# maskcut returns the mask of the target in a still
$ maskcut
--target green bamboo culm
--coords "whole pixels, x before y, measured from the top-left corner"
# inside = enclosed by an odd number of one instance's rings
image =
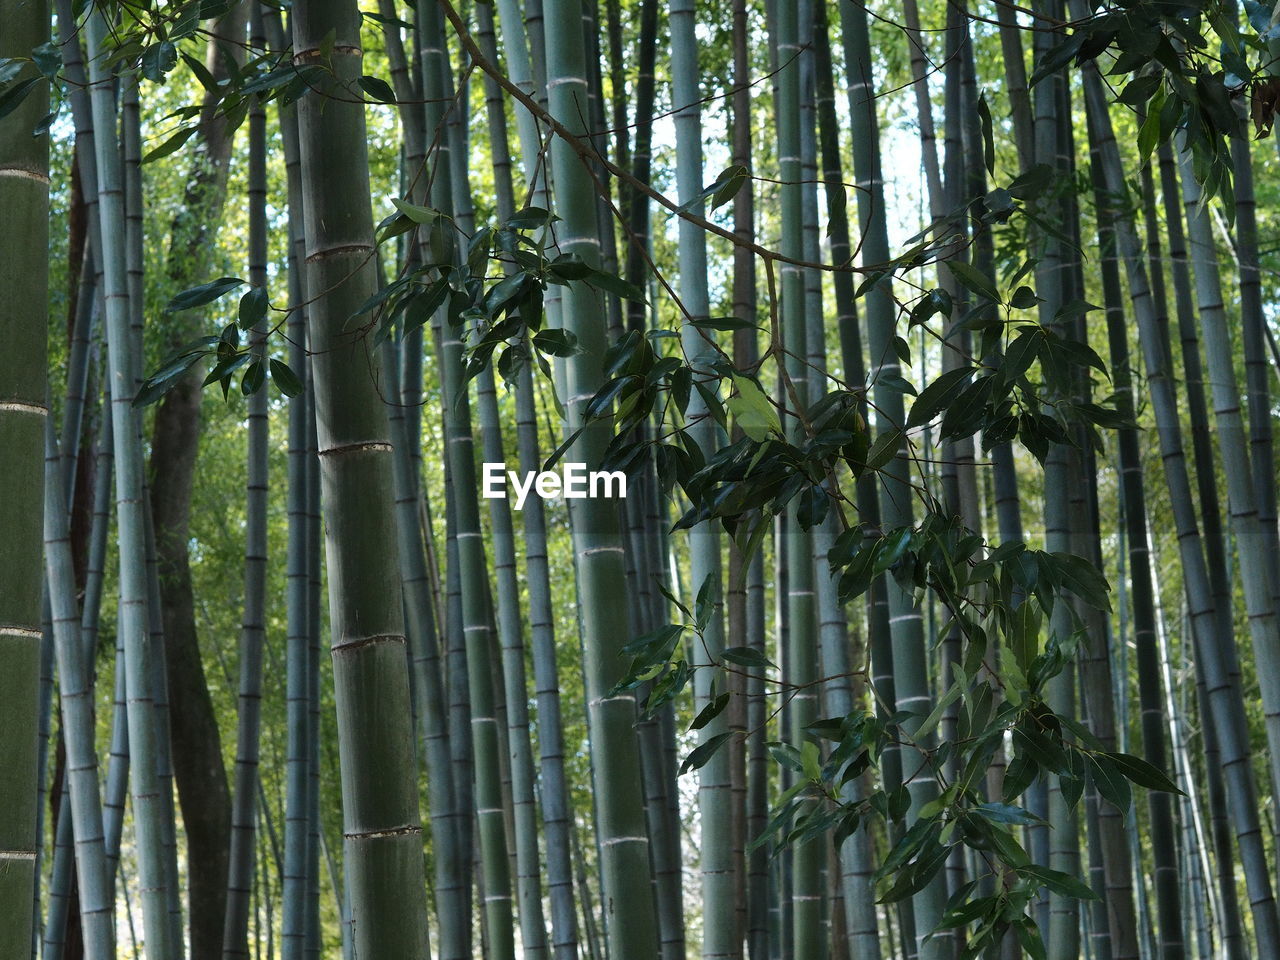
[[[43,453],[46,407],[48,257],[48,136],[32,137],[31,132],[47,111],[47,85],[38,78],[26,101],[0,121],[0,229],[5,237],[22,237],[22,253],[0,258],[0,282],[6,292],[0,305],[0,332],[8,346],[0,355],[0,443],[7,454],[0,489],[0,528],[7,532],[0,544],[0,706],[0,769],[6,771],[0,785],[0,878],[0,956],[24,957],[32,954],[37,882],[38,816],[37,772],[41,629]],[[49,38],[49,15],[44,3],[25,0],[0,0],[4,29],[0,33],[0,57],[29,57],[31,49]],[[19,83],[39,77],[34,65],[25,66]]]
[[[231,848],[223,948],[223,959],[248,958],[250,903],[255,855],[263,659],[266,611],[268,439],[265,340],[268,324],[264,313],[248,330],[253,358],[245,375],[245,390],[257,379],[257,390],[248,397],[246,531],[244,562],[244,605],[240,644],[237,744],[231,830]],[[266,117],[264,104],[255,98],[248,115],[249,151],[248,161],[249,277],[254,293],[245,296],[265,296],[267,279],[267,228]],[[265,48],[261,4],[251,1],[251,47]]]
[[[529,716],[524,633],[517,559],[519,552],[509,501],[504,498],[490,498],[489,509],[497,584],[496,598],[498,635],[502,652],[502,677],[504,682],[515,846],[517,909],[525,960],[544,960],[548,956],[547,929],[542,906],[542,877],[539,854],[536,779]],[[499,220],[508,220],[516,211],[511,171],[512,167],[504,104],[499,86],[488,74],[483,78]],[[506,463],[502,426],[493,367],[487,364],[479,373],[477,396],[484,462]],[[476,10],[480,32],[480,43],[486,55],[497,61],[492,8],[483,5]]]
[[[705,960],[740,955],[741,941],[734,908],[736,868],[732,838],[733,821],[730,797],[730,750],[722,747],[699,770],[698,802],[701,821],[702,898],[704,922],[702,956]],[[671,0],[668,17],[671,35],[671,99],[675,106],[676,180],[679,201],[700,216],[705,205],[697,200],[704,185],[702,144],[701,95],[695,4],[690,0]],[[686,315],[681,329],[684,354],[697,375],[709,373],[708,365],[718,358],[713,337],[694,323],[710,316],[705,231],[683,217],[678,223],[679,291]],[[714,610],[702,634],[698,654],[714,661],[724,649],[720,544],[717,524],[709,521],[689,530],[691,589],[706,593],[706,600]],[[691,398],[686,412],[690,425],[688,435],[709,460],[720,444],[719,429],[700,391]],[[696,710],[706,709],[723,690],[714,685],[714,670],[700,670],[694,675]],[[723,711],[699,730],[700,743],[720,737],[728,731],[728,714]]]
[[[816,688],[809,685],[815,678],[817,645],[811,534],[800,525],[796,506],[787,515],[786,549],[788,558],[787,615],[789,622],[786,681],[800,686],[788,709],[790,730],[798,749],[808,738],[803,729],[817,718]],[[801,67],[798,60],[800,19],[796,3],[782,3],[777,10],[777,48],[781,62],[777,86],[776,114],[781,191],[782,253],[795,260],[803,259],[803,221],[800,152]],[[785,373],[799,409],[787,427],[792,443],[802,447],[805,441],[804,427],[799,418],[807,404],[809,375],[806,363],[808,348],[804,278],[800,268],[790,263],[781,266],[781,308],[783,341],[786,352]],[[819,957],[823,949],[821,867],[826,851],[815,839],[796,844],[791,852],[792,904],[792,935],[797,956]]]
[[[1217,429],[1232,533],[1236,541],[1240,577],[1254,650],[1269,751],[1269,767],[1273,791],[1280,794],[1280,625],[1275,608],[1270,566],[1275,533],[1260,522],[1254,480],[1249,457],[1249,440],[1241,414],[1241,397],[1235,374],[1233,352],[1209,210],[1201,201],[1201,190],[1193,174],[1191,150],[1177,146],[1186,219],[1188,247],[1193,269],[1203,345]]]
[[[392,501],[392,451],[386,414],[378,393],[375,361],[365,340],[348,332],[348,320],[376,289],[364,107],[350,91],[361,72],[360,16],[353,0],[304,0],[293,7],[294,60],[297,65],[326,64],[317,93],[299,100],[298,117],[306,243],[307,289],[319,292],[309,313],[322,504],[325,514],[331,632],[344,829],[344,866],[352,913],[351,940],[355,956],[395,960],[417,960],[428,955],[425,877],[404,628],[395,552],[386,548],[395,541]]]
[[[650,960],[659,954],[637,742],[633,727],[637,712],[632,694],[609,695],[620,676],[619,650],[627,634],[626,585],[622,540],[616,506],[605,499],[571,500],[572,541],[581,600],[581,620],[596,816],[600,846],[600,869],[610,960]],[[603,382],[602,361],[606,346],[600,297],[584,283],[575,283],[563,292],[563,324],[577,339],[580,352],[562,362],[569,430],[583,429],[566,456],[598,470],[611,435],[606,423],[585,424],[583,408]],[[572,135],[584,136],[587,96],[581,0],[546,0],[545,53],[550,112]],[[551,145],[555,208],[564,219],[556,231],[561,251],[576,254],[593,267],[599,264],[598,226],[592,176],[570,143],[557,136]]]
[[[116,474],[117,522],[120,557],[119,620],[123,641],[130,776],[142,901],[147,960],[167,960],[172,954],[172,932],[165,878],[164,811],[158,775],[158,735],[154,703],[154,654],[147,615],[146,525],[143,500],[143,463],[138,431],[138,412],[132,407],[138,361],[130,318],[124,245],[117,241],[124,233],[124,202],[120,147],[115,135],[117,108],[111,75],[103,51],[109,28],[102,11],[95,9],[85,25],[88,45],[103,244],[104,292]]]
[[[305,386],[302,392],[289,399],[287,421],[286,513],[287,517],[286,567],[286,754],[282,892],[281,946],[283,960],[302,960],[305,954],[309,879],[308,870],[310,768],[309,757],[311,740],[318,735],[311,722],[311,672],[316,665],[312,660],[309,598],[308,551],[318,551],[320,544],[311,542],[308,513],[308,402],[305,384],[309,378],[306,345],[307,310],[304,293],[305,233],[303,218],[296,104],[279,104],[279,123],[288,194],[289,232],[288,277],[289,303],[301,305],[288,315],[288,364]],[[280,15],[272,12],[266,22],[273,46],[284,47],[286,34]]]
[[[46,455],[44,521],[45,556],[58,670],[63,737],[66,748],[70,810],[62,813],[72,822],[79,898],[79,913],[86,960],[112,960],[115,952],[113,918],[104,850],[103,823],[96,752],[94,748],[93,689],[89,667],[95,650],[83,644],[77,599],[61,462],[50,418],[46,431]]]
[[[470,706],[469,731],[472,745],[477,832],[480,846],[484,928],[489,956],[501,960],[515,957],[511,864],[508,853],[502,777],[501,742],[494,685],[490,674],[491,638],[488,571],[480,519],[470,402],[464,368],[462,329],[447,308],[436,312],[439,335],[437,351],[450,483],[448,495],[456,530],[456,567]],[[445,141],[449,150],[434,153],[431,203],[447,216],[456,216],[461,233],[470,235],[465,222],[473,218],[452,161],[466,151],[443,107],[452,99],[452,77],[441,14],[436,4],[424,3],[419,9],[423,48],[424,90],[433,104],[427,120],[431,136]],[[462,251],[436,248],[432,259],[456,260]]]
[[[890,259],[876,107],[872,84],[873,68],[866,6],[854,0],[841,0],[840,13],[854,143],[853,160],[858,189],[858,209],[862,235],[862,263],[884,263]],[[891,579],[886,576],[896,708],[926,715],[930,699],[922,615],[908,594]],[[870,351],[870,380],[874,393],[878,435],[905,423],[903,394],[888,379],[901,371],[892,345],[896,330],[896,309],[888,283],[879,283],[868,292],[866,302],[867,341]],[[904,938],[912,941],[922,960],[937,960],[952,954],[953,931],[941,931],[926,941],[941,916],[946,898],[945,877],[941,874],[912,899],[910,928],[903,931]],[[912,495],[908,485],[909,463],[904,445],[887,467],[880,488],[881,518],[885,532],[913,523]],[[903,778],[911,793],[911,818],[936,795],[936,784],[923,772],[921,754],[908,748],[901,759]]]

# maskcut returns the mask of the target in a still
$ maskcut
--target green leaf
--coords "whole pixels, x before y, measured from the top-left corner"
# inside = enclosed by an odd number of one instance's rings
[[[958,699],[964,690],[959,683],[952,685],[940,699],[933,709],[920,723],[915,729],[910,731],[912,738],[918,740],[929,737],[940,721],[948,707]],[[905,531],[909,540],[911,528],[905,527],[895,533],[895,537],[899,536]]]
[[[33,47],[31,52],[33,62],[42,75],[50,79],[54,79],[64,63],[59,46],[50,40]]]
[[[776,664],[766,658],[763,653],[753,648],[742,646],[738,646],[724,649],[720,655],[721,659],[741,666],[767,668],[776,668]]]
[[[1044,822],[1039,818],[1020,807],[1005,803],[983,803],[973,807],[973,811],[994,822],[1019,825],[1030,825]]]
[[[868,451],[866,461],[866,469],[875,470],[884,466],[897,454],[902,438],[901,432],[895,428],[880,433]]]
[[[1147,113],[1138,134],[1137,143],[1140,161],[1143,165],[1147,162],[1156,146],[1161,140],[1163,131],[1162,118],[1162,108],[1165,97],[1164,90],[1159,90],[1148,108]]]
[[[392,88],[383,80],[375,76],[367,75],[361,75],[357,81],[361,89],[372,98],[382,103],[393,104],[397,102]]]
[[[175,313],[201,306],[216,300],[245,283],[242,279],[235,277],[225,277],[188,289],[178,294],[170,300],[165,309],[165,313]]]
[[[35,77],[16,83],[0,94],[0,119],[18,108],[35,84],[43,81],[44,77]]]
[[[507,220],[506,225],[512,229],[521,230],[537,229],[546,226],[559,219],[546,209],[530,205],[515,213]]]
[[[721,714],[730,701],[731,694],[727,692],[716,697],[702,709],[690,725],[691,730],[701,730],[714,719]]]
[[[1142,758],[1124,753],[1111,753],[1106,755],[1119,772],[1131,781],[1148,789],[1184,795],[1173,780],[1161,770]]]
[[[247,368],[241,382],[241,390],[243,395],[248,396],[257,392],[265,384],[266,374],[266,368],[261,360],[254,360]]]
[[[270,377],[285,396],[291,398],[299,396],[303,391],[303,385],[297,374],[285,363],[276,359],[270,359]]]
[[[269,305],[266,287],[256,287],[251,289],[243,295],[239,303],[238,316],[239,325],[243,329],[250,329],[260,322],[266,317]]]
[[[1105,755],[1085,754],[1086,762],[1092,781],[1101,796],[1110,802],[1122,813],[1127,813],[1132,801],[1132,793],[1129,783]]]
[[[1031,309],[1041,301],[1032,288],[1023,284],[1017,288],[1012,295],[1009,301],[1009,306],[1016,309]]]
[[[763,442],[771,435],[782,437],[781,423],[776,411],[763,391],[755,381],[748,377],[734,373],[731,378],[737,393],[727,401],[728,409],[744,432],[749,437],[757,442]]]
[[[1066,873],[1035,864],[1031,864],[1018,868],[1018,873],[1038,881],[1052,891],[1071,898],[1085,900],[1100,899],[1097,893],[1080,880]]]
[[[906,424],[908,430],[929,421],[960,393],[974,372],[971,367],[961,367],[943,373],[927,385],[912,404]]]
[[[566,357],[574,355],[578,349],[576,336],[571,332],[562,328],[540,330],[533,338],[533,344],[539,351],[559,357]]]
[[[719,331],[734,331],[742,329],[754,329],[758,327],[745,320],[735,317],[710,317],[688,320],[689,324],[700,329],[707,329]]]
[[[198,127],[188,127],[179,130],[160,145],[154,148],[144,155],[140,162],[145,164],[172,154],[182,147],[197,131]]]
[[[219,89],[216,79],[199,59],[185,52],[181,55],[183,60],[207,93],[217,94]],[[194,22],[198,25],[198,19]]]
[[[1087,560],[1078,556],[1061,552],[1056,552],[1051,555],[1054,561],[1055,570],[1063,587],[1094,608],[1109,613],[1111,609],[1108,595],[1110,588],[1106,578]]]
[[[1000,302],[999,292],[990,278],[967,262],[947,260],[945,264],[957,281],[971,291],[993,302]]]
[[[435,209],[410,203],[399,198],[392,198],[393,205],[408,218],[421,225],[431,225],[441,218],[442,214]]]
[[[688,771],[698,769],[705,765],[724,744],[733,736],[733,732],[726,732],[710,737],[693,750],[684,760],[677,775],[682,775]]]
[[[644,291],[637,286],[617,276],[604,271],[592,269],[586,278],[587,282],[592,286],[625,299],[640,303],[647,303]]]
[[[995,149],[993,133],[993,124],[990,110],[983,91],[979,96],[977,107],[980,119],[983,142],[984,159],[988,174],[994,175],[995,169]]]
[[[132,402],[133,408],[140,408],[155,402],[177,385],[181,378],[192,366],[206,355],[204,350],[185,354],[172,361],[144,382]]]
[[[1026,954],[1033,960],[1046,960],[1046,950],[1034,917],[1024,915],[1015,923],[1014,928],[1019,942]]]

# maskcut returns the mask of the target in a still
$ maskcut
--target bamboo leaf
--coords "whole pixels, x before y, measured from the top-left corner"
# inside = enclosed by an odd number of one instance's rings
[[[273,358],[270,362],[270,372],[271,378],[286,397],[293,398],[299,396],[303,390],[303,385],[297,374],[284,362]]]
[[[242,279],[235,277],[225,277],[191,288],[180,293],[171,299],[165,309],[165,313],[175,313],[201,306],[216,300],[245,283]]]
[[[714,719],[721,714],[730,701],[731,694],[727,692],[716,697],[701,710],[690,725],[691,730],[701,730]]]
[[[1098,894],[1090,887],[1078,879],[1066,873],[1035,864],[1018,867],[1018,873],[1038,881],[1052,891],[1071,898],[1085,900],[1100,899]]]
[[[1142,758],[1124,753],[1110,753],[1106,755],[1109,760],[1121,774],[1133,782],[1148,789],[1185,795],[1171,778],[1158,768]]]
[[[761,652],[753,648],[742,646],[738,646],[724,649],[720,655],[722,659],[741,666],[767,668],[776,668],[776,664],[771,661]]]
[[[958,260],[949,260],[944,262],[948,269],[959,283],[971,291],[995,303],[1000,301],[999,292],[990,278],[967,262]]]
[[[199,127],[188,127],[179,130],[160,145],[154,148],[144,155],[140,162],[145,164],[172,154],[182,147],[197,131]]]
[[[358,78],[358,84],[363,91],[375,100],[387,104],[393,104],[397,102],[392,88],[383,80],[375,76],[363,75]]]
[[[705,765],[724,744],[733,736],[733,732],[725,732],[709,738],[698,746],[686,757],[677,774],[682,775],[689,771],[698,769]]]

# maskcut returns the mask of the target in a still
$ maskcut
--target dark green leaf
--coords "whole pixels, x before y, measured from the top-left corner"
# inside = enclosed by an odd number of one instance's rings
[[[733,732],[726,732],[710,737],[693,750],[683,762],[677,775],[682,775],[688,771],[698,769],[705,765],[724,744],[733,736]]]
[[[239,303],[238,318],[240,327],[247,330],[259,323],[266,317],[269,306],[267,292],[264,287],[256,287],[251,289],[243,295]]]
[[[225,277],[188,289],[171,298],[165,309],[166,313],[175,313],[210,303],[245,283],[242,279],[234,277]]]
[[[271,378],[284,395],[291,398],[296,397],[302,393],[303,385],[295,372],[285,363],[276,359],[270,359],[270,372]]]
[[[951,401],[955,398],[964,387],[973,372],[972,368],[961,367],[943,373],[932,381],[922,390],[912,406],[906,424],[908,430],[929,421]]]
[[[973,292],[993,302],[1000,302],[999,293],[992,280],[981,271],[964,261],[957,261],[947,260],[946,265],[958,282]]]
[[[182,147],[197,131],[198,127],[188,127],[179,130],[160,145],[154,148],[142,157],[140,162],[145,164],[172,154]]]
[[[1146,788],[1159,791],[1183,794],[1174,781],[1158,768],[1142,758],[1124,753],[1111,753],[1106,755],[1119,772],[1131,781]]]
[[[702,709],[690,725],[690,729],[695,730],[702,729],[714,719],[721,714],[730,701],[731,694],[726,692],[716,697]]]
[[[375,100],[383,103],[392,104],[397,102],[392,88],[383,80],[375,76],[363,75],[358,80],[358,84],[363,91]]]
[[[1071,898],[1085,900],[1099,899],[1098,895],[1087,885],[1074,876],[1036,864],[1031,864],[1018,868],[1018,872],[1034,880],[1047,887],[1052,891]]]
[[[776,668],[776,665],[766,658],[763,653],[753,648],[742,646],[738,646],[724,649],[721,653],[722,659],[738,665],[749,667]]]
[[[525,230],[541,228],[553,222],[558,219],[549,211],[541,207],[529,206],[515,213],[507,220],[506,225],[514,230]]]
[[[0,93],[0,119],[17,109],[29,93],[32,87],[39,82],[44,82],[45,78],[41,77],[35,77],[16,83]]]
[[[590,285],[625,299],[641,303],[647,302],[643,290],[631,283],[615,275],[599,270],[591,270],[586,279]]]

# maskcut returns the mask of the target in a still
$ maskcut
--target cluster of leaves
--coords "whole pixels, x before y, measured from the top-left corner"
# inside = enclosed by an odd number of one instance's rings
[[[581,282],[624,298],[643,300],[643,292],[618,277],[587,264],[580,256],[555,250],[554,225],[560,219],[546,209],[529,206],[500,223],[480,228],[473,236],[460,238],[455,224],[439,210],[395,198],[395,212],[379,223],[375,238],[380,245],[409,232],[423,238],[428,262],[407,270],[372,296],[357,312],[356,317],[370,316],[376,344],[389,337],[395,328],[408,332],[426,323],[442,307],[449,324],[459,328],[466,353],[465,386],[492,361],[505,383],[512,384],[525,364],[533,360],[555,390],[549,358],[572,356],[577,348],[575,337],[568,330],[544,327],[543,302],[549,286]]]
[[[933,935],[943,930],[965,928],[963,957],[978,957],[1012,928],[1029,956],[1044,957],[1044,948],[1029,906],[1046,890],[1077,899],[1097,899],[1098,894],[1079,878],[1032,861],[1018,829],[1044,823],[1018,802],[1036,777],[1055,777],[1069,806],[1076,806],[1087,783],[1123,812],[1132,804],[1132,783],[1153,790],[1177,791],[1166,775],[1137,756],[1106,751],[1086,729],[1053,713],[1043,701],[1042,687],[1070,656],[1051,640],[1049,648],[1027,665],[1030,681],[1019,703],[1008,699],[985,678],[974,678],[957,669],[956,681],[931,714],[923,718],[902,712],[879,716],[867,710],[821,720],[806,729],[811,736],[798,747],[776,742],[768,746],[773,756],[795,774],[795,782],[774,807],[765,831],[752,841],[755,846],[769,844],[776,853],[794,844],[830,835],[838,846],[856,831],[876,825],[897,839],[873,876],[879,903],[902,901],[927,886],[958,847],[976,851],[983,870],[954,892]],[[911,789],[905,785],[863,790],[863,775],[876,766],[887,747],[919,744],[940,721],[944,707],[958,699],[957,737],[923,753],[931,798],[911,816]],[[994,750],[1009,736],[1015,750],[997,799],[989,796],[985,776]],[[825,759],[817,741],[828,741]]]
[[[555,389],[548,358],[573,355],[577,342],[568,330],[544,328],[543,299],[548,286],[583,282],[619,296],[643,299],[642,292],[616,276],[592,267],[574,254],[554,252],[550,229],[558,218],[545,209],[528,206],[500,225],[486,226],[466,240],[465,256],[461,255],[457,226],[438,210],[394,198],[395,210],[376,228],[375,241],[379,246],[409,233],[425,254],[426,263],[407,267],[396,279],[384,284],[360,306],[349,321],[353,335],[368,334],[375,347],[397,332],[402,335],[426,324],[439,310],[461,333],[467,352],[466,381],[470,381],[497,355],[496,368],[506,383],[513,383],[523,364],[533,359]],[[220,383],[226,397],[234,373],[245,367],[240,389],[247,396],[264,384],[268,368],[283,393],[293,397],[301,388],[296,374],[281,360],[262,361],[255,350],[261,338],[242,344],[240,334],[264,321],[271,307],[265,289],[252,288],[240,298],[237,318],[218,333],[193,340],[170,357],[146,380],[134,403],[140,406],[155,402],[175,386],[192,367],[209,356],[217,360],[203,384]],[[224,277],[181,292],[165,308],[171,313],[207,306],[245,284],[240,277]],[[632,352],[627,344],[615,346],[616,363],[625,365]],[[596,401],[587,414],[593,416],[613,401],[613,396]],[[490,279],[488,271],[497,269],[499,279]]]
[[[1110,751],[1082,724],[1054,712],[1046,700],[1049,682],[1074,663],[1079,644],[1088,640],[1080,626],[1081,606],[1109,609],[1107,582],[1083,557],[1030,549],[1020,542],[991,548],[952,517],[933,511],[918,525],[875,536],[857,526],[834,543],[829,558],[843,601],[865,592],[874,576],[887,573],[912,593],[935,592],[952,614],[943,631],[958,630],[965,640],[963,661],[927,716],[885,706],[815,721],[799,744],[769,743],[771,756],[795,774],[794,784],[777,800],[765,830],[751,842],[777,854],[793,845],[829,836],[838,847],[858,829],[878,828],[895,840],[874,876],[878,901],[889,904],[909,897],[929,884],[958,846],[976,851],[983,870],[952,895],[936,931],[965,927],[965,957],[976,957],[1012,929],[1029,956],[1044,957],[1044,948],[1030,908],[1046,889],[1067,897],[1095,899],[1098,894],[1079,878],[1034,862],[1025,847],[1020,828],[1044,824],[1021,800],[1036,779],[1053,778],[1069,807],[1075,808],[1088,785],[1124,813],[1132,805],[1132,786],[1178,793],[1168,776],[1139,757]],[[701,729],[728,706],[730,694],[717,691],[724,670],[769,670],[776,667],[753,647],[731,647],[714,660],[697,654],[713,610],[709,582],[703,584],[692,609],[663,590],[682,618],[634,640],[622,650],[630,665],[613,692],[647,687],[643,708],[648,715],[681,694],[698,670],[716,670],[709,696],[690,728]],[[914,786],[868,782],[888,748],[911,751],[919,769]],[[704,739],[682,762],[681,774],[702,767],[734,734],[724,733]],[[1067,604],[1073,629],[1064,636],[1043,629],[1057,604]],[[1002,781],[987,780],[996,752],[1007,743],[1013,746]],[[954,715],[954,734],[938,742],[934,734],[946,715]],[[928,798],[912,813],[912,793]]]
[[[829,558],[843,600],[866,591],[873,577],[886,571],[911,593],[935,592],[952,616],[942,631],[959,631],[965,651],[950,683],[927,716],[886,709],[821,720],[808,729],[811,736],[832,742],[824,758],[814,739],[797,748],[775,743],[773,753],[799,775],[795,786],[779,801],[761,843],[773,840],[776,848],[831,831],[839,844],[861,825],[878,820],[898,839],[876,874],[878,899],[893,903],[927,886],[957,845],[977,851],[987,870],[953,894],[938,929],[967,928],[965,956],[977,956],[1012,927],[1030,956],[1043,956],[1043,947],[1027,906],[1046,888],[1068,897],[1097,898],[1081,880],[1032,861],[1016,828],[1042,822],[1018,802],[1037,778],[1054,777],[1069,807],[1076,806],[1087,784],[1123,812],[1132,802],[1132,785],[1177,792],[1170,778],[1139,757],[1108,751],[1082,724],[1054,712],[1046,701],[1048,681],[1073,665],[1078,644],[1089,641],[1080,627],[1079,605],[1109,609],[1107,582],[1089,562],[1074,555],[1033,550],[1018,542],[991,548],[952,517],[934,512],[919,525],[878,536],[854,527],[834,543]],[[920,776],[930,779],[931,798],[911,817],[909,789],[891,784],[863,794],[860,780],[891,744],[917,752],[924,760]],[[1058,604],[1067,604],[1073,629],[1068,635],[1050,633],[1042,647],[1045,622]],[[985,780],[996,752],[1007,741],[1014,749],[1001,785]],[[949,710],[955,713],[955,734],[935,744],[934,732]]]
[[[777,668],[758,649],[745,646],[724,648],[714,660],[705,655],[707,650],[703,637],[716,610],[711,593],[713,585],[709,578],[701,585],[692,610],[659,582],[658,589],[683,616],[680,622],[667,624],[628,643],[620,653],[630,661],[627,671],[610,692],[611,696],[646,686],[641,704],[643,715],[650,718],[663,706],[673,701],[689,684],[698,670],[712,670],[716,675],[710,683],[708,701],[690,725],[690,730],[700,730],[723,712],[730,700],[729,692],[716,692],[724,687],[723,674],[729,670]],[[680,774],[703,767],[733,734],[723,733],[708,738],[690,753],[681,766]]]
[[[265,356],[263,334],[254,334],[247,343],[242,341],[241,332],[253,330],[265,321],[270,307],[267,291],[261,287],[251,287],[239,300],[236,319],[224,326],[219,334],[197,338],[184,346],[164,362],[158,370],[146,379],[133,400],[134,407],[142,407],[156,402],[176,386],[195,365],[209,356],[216,359],[201,386],[218,383],[227,399],[234,378],[241,369],[240,387],[242,395],[249,396],[263,387],[269,374],[285,397],[296,397],[303,389],[300,378],[284,361]],[[170,314],[206,306],[244,285],[246,281],[236,277],[224,277],[184,291],[173,298],[166,307],[166,313]]]
[[[1157,145],[1179,134],[1192,151],[1195,175],[1207,197],[1221,197],[1225,214],[1231,218],[1234,206],[1229,138],[1242,136],[1250,118],[1258,138],[1270,135],[1280,103],[1276,64],[1280,46],[1280,29],[1271,4],[1250,0],[1243,2],[1249,28],[1241,28],[1236,0],[1181,0],[1177,2],[1137,3],[1108,6],[1078,22],[1041,58],[1031,79],[1033,85],[1068,66],[1094,62],[1117,83],[1128,78],[1117,100],[1144,115],[1137,143],[1144,160]],[[1100,61],[1109,53],[1109,69]]]
[[[61,51],[52,41],[47,41],[33,48],[30,58],[0,58],[0,120],[16,110],[38,84],[54,80],[62,66]],[[59,113],[55,108],[37,123],[31,134],[37,137],[46,134]],[[24,69],[29,62],[36,68],[36,75]]]

